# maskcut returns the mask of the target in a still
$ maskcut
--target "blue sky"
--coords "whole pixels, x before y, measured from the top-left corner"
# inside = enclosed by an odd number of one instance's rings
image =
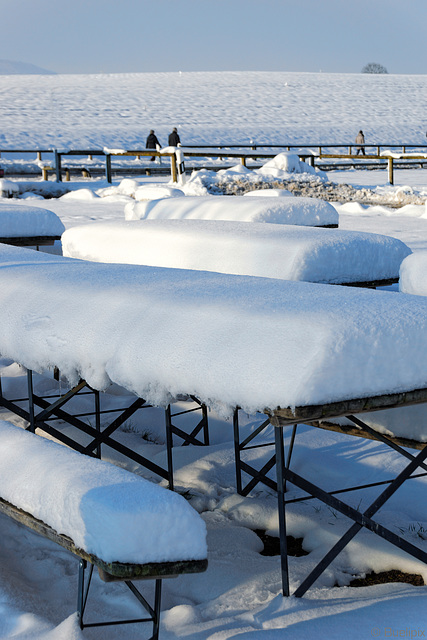
[[[425,44],[427,17],[427,0],[67,0],[0,0],[2,35],[0,43],[0,59],[31,63],[59,73],[107,73],[165,71],[234,71],[244,70],[358,73],[367,62],[377,62],[385,66],[390,73],[427,74],[427,48]]]

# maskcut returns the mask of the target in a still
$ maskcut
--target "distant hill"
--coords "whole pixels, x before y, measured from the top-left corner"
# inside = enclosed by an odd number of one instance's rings
[[[26,63],[22,62],[5,60],[0,60],[0,75],[21,75],[25,74],[36,75],[53,75],[57,72],[55,72],[41,68],[30,63]]]

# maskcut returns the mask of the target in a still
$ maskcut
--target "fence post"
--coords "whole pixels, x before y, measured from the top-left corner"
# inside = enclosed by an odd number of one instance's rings
[[[390,185],[394,185],[393,165],[393,159],[394,158],[390,157],[388,159],[388,173],[389,183]]]
[[[61,167],[61,155],[56,148],[54,152],[55,159],[55,163],[56,181],[58,182],[62,182]]]
[[[105,157],[105,170],[106,178],[107,182],[111,184],[112,183],[111,168],[111,155],[107,153]]]
[[[177,162],[175,153],[174,153],[170,155],[171,165],[171,173],[172,181],[173,183],[177,183]]]

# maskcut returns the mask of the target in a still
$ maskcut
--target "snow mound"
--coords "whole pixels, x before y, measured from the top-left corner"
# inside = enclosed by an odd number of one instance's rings
[[[184,198],[163,199],[144,202],[128,203],[125,207],[125,220],[152,219],[197,219],[224,220],[250,222],[262,222],[308,226],[325,226],[338,225],[338,214],[333,206],[329,203],[318,199],[293,197],[270,199],[262,197],[222,196],[188,196]]]
[[[78,189],[73,191],[68,192],[61,196],[61,199],[68,200],[75,200],[90,201],[98,198],[99,196],[90,189],[86,188],[82,189]]]
[[[56,214],[49,210],[33,206],[4,203],[0,203],[0,237],[18,237],[41,236],[61,236],[65,229],[64,225]]]
[[[271,176],[277,178],[285,178],[288,174],[301,173],[305,173],[315,175],[321,175],[326,176],[326,173],[320,171],[299,159],[298,155],[290,152],[284,152],[279,154],[272,159],[266,162],[261,168],[254,171],[256,174]]]
[[[183,497],[148,481],[135,474],[103,461],[88,457],[4,421],[0,421],[0,461],[1,495],[3,499],[43,521],[57,531],[70,537],[78,547],[108,562],[139,563],[205,559],[207,553],[205,523]],[[23,455],[26,462],[22,465]]]
[[[70,228],[62,236],[63,255],[70,257],[100,262],[123,263],[214,271],[225,273],[317,282],[334,283],[363,282],[398,278],[400,263],[411,251],[406,245],[397,239],[376,234],[327,229],[270,224],[206,220],[150,220],[105,222]]]
[[[265,184],[280,188],[283,183],[289,183],[290,181],[313,185],[321,184],[328,181],[326,173],[299,160],[298,156],[289,152],[282,152],[267,162],[259,169],[253,169],[239,164],[230,168],[217,171],[202,169],[193,171],[190,177],[182,187],[186,195],[197,195],[218,194],[238,195],[240,190],[250,191],[255,188],[262,188]]]

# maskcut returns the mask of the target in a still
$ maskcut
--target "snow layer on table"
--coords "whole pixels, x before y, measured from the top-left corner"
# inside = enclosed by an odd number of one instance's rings
[[[269,224],[208,220],[150,220],[109,222],[85,225],[68,229],[62,236],[63,255],[70,257],[101,262],[136,264],[213,271],[234,274],[329,283],[345,283],[397,278],[402,260],[411,252],[403,242],[393,238],[376,234],[328,229]]]
[[[184,192],[177,188],[169,187],[165,185],[141,185],[135,192],[134,197],[136,201],[152,200],[164,198],[180,197],[184,196]]]
[[[104,264],[75,260],[6,246],[0,250],[0,353],[29,368],[40,371],[57,366],[72,383],[82,377],[95,389],[106,389],[112,381],[156,405],[165,405],[180,394],[192,394],[209,405],[229,413],[237,404],[250,414],[268,407],[316,404],[425,387],[427,383],[427,299],[388,292],[242,276],[141,266]]]
[[[264,222],[280,224],[291,224],[305,226],[315,226],[338,225],[338,214],[330,203],[315,198],[291,197],[272,199],[261,197],[248,198],[241,196],[187,196],[183,198],[169,198],[144,202],[128,203],[125,207],[125,220],[152,219],[197,219],[224,220],[248,222]]]
[[[116,466],[75,452],[63,446],[28,432],[5,421],[0,421],[0,481],[2,498],[46,523],[59,533],[69,536],[79,548],[107,562],[143,563],[201,559],[206,558],[206,527],[201,518],[183,497]]]
[[[403,293],[413,294],[423,296],[427,296],[427,251],[420,251],[408,257],[402,262],[400,269],[399,288]]]
[[[49,210],[33,206],[0,203],[0,237],[18,237],[41,236],[61,236],[65,229],[64,225],[56,214]]]

